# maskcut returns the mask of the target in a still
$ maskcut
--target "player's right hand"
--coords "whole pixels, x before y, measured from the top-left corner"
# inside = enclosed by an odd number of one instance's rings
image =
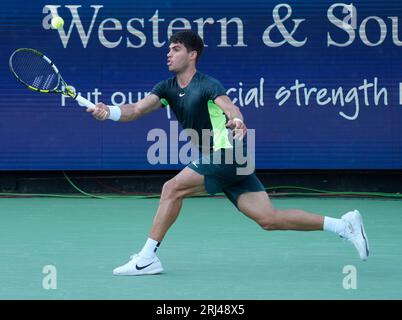
[[[87,108],[86,111],[93,114],[91,115],[96,119],[102,121],[108,119],[110,111],[108,107],[103,103],[98,103],[94,109],[90,108]]]

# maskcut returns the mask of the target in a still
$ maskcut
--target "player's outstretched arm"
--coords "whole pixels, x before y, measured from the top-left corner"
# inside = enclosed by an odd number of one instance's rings
[[[126,122],[135,120],[148,113],[156,110],[161,107],[160,98],[154,94],[150,94],[139,101],[135,103],[131,104],[126,104],[119,106],[108,106],[102,103],[98,103],[95,109],[88,108],[87,111],[91,113],[95,119],[103,121],[109,119],[117,121]]]

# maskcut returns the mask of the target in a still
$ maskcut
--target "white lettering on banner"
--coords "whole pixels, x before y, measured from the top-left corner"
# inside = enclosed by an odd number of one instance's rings
[[[135,40],[130,37],[126,37],[126,42],[123,41],[123,23],[119,20],[115,18],[106,18],[100,22],[97,33],[99,41],[104,47],[113,49],[125,42],[126,48],[140,48],[146,45],[147,38],[144,32],[133,26],[134,23],[139,25],[142,29],[147,29],[144,18],[135,17],[128,20],[126,27],[128,33],[136,38]],[[244,41],[244,31],[243,22],[240,18],[236,17],[229,18],[225,17],[215,21],[212,17],[194,19],[193,21],[197,27],[198,34],[204,39],[204,28],[205,24],[213,24],[216,22],[220,24],[221,38],[218,47],[247,47]],[[80,17],[78,10],[82,5],[65,5],[64,7],[68,9],[72,17],[71,23],[67,33],[64,28],[57,29],[64,48],[66,48],[71,38],[73,29],[76,28],[82,44],[86,49],[99,13],[103,5],[91,5],[90,7],[94,9],[91,19],[90,25],[86,32]],[[187,19],[183,17],[177,17],[170,21],[167,28],[165,36],[160,36],[160,23],[166,20],[159,17],[159,10],[156,10],[153,16],[146,20],[152,24],[152,45],[157,48],[163,47],[174,31],[191,28],[191,22]],[[42,13],[48,14],[43,18],[42,25],[45,30],[50,29],[50,21],[52,16],[59,15],[64,16],[57,10],[63,6],[57,5],[44,5]],[[233,24],[237,27],[229,29],[237,32],[237,42],[231,45],[228,41],[229,34],[228,27]],[[115,41],[110,40],[115,37]]]
[[[354,107],[353,114],[348,115],[342,111],[338,114],[348,120],[356,120],[358,117],[362,103],[368,107],[371,99],[374,106],[378,106],[381,104],[388,107],[388,90],[384,87],[379,89],[377,76],[372,82],[368,82],[367,79],[363,79],[363,84],[359,86],[350,88],[349,91],[340,86],[336,89],[331,89],[323,88],[319,89],[315,87],[308,88],[305,83],[301,82],[297,79],[295,80],[295,84],[288,88],[283,86],[278,89],[275,95],[276,100],[279,100],[278,106],[284,106],[287,101],[294,95],[295,106],[309,106],[311,101],[318,106],[323,106],[331,104],[334,106],[339,102],[341,107],[345,107],[345,103],[350,104]],[[363,102],[362,99],[359,94],[363,94]]]
[[[204,39],[204,25],[208,23],[208,24],[212,24],[214,23],[214,19],[209,17],[210,18],[206,18],[208,19],[200,18],[193,21],[196,23],[197,23],[197,28],[199,36],[203,39]],[[207,45],[204,40],[204,47],[208,47],[208,45]],[[243,39],[243,35],[241,33],[241,39]],[[238,36],[240,37],[240,33]]]
[[[402,82],[400,82],[399,85],[399,104],[402,105]]]
[[[174,31],[192,28],[193,22],[200,37],[204,39],[204,28],[206,24],[212,25],[216,23],[220,23],[220,43],[215,45],[220,48],[233,47],[247,47],[244,37],[245,27],[242,19],[238,17],[222,17],[218,20],[211,17],[202,17],[191,21],[183,17],[176,17],[165,23],[165,19],[161,17],[158,9],[150,18],[138,17],[133,17],[125,23],[116,18],[107,18],[101,21],[97,21],[100,10],[105,6],[101,5],[91,5],[93,12],[90,18],[90,25],[84,27],[78,11],[81,5],[45,5],[41,13],[48,14],[43,18],[42,25],[45,30],[51,29],[50,20],[54,15],[59,15],[58,9],[68,9],[72,18],[67,34],[64,28],[57,29],[64,48],[66,48],[73,34],[73,29],[77,30],[79,37],[84,48],[86,48],[92,35],[95,24],[99,25],[97,32],[99,42],[105,47],[111,49],[124,44],[128,48],[143,48],[147,43],[147,37],[144,30],[152,30],[152,45],[157,48],[166,47],[169,38]],[[371,47],[382,45],[390,32],[393,45],[402,46],[402,42],[399,38],[399,16],[388,16],[387,19],[374,15],[362,18],[359,26],[357,20],[358,14],[357,9],[353,4],[335,3],[327,9],[327,18],[331,24],[347,36],[346,41],[343,34],[337,36],[343,40],[335,40],[331,30],[327,32],[327,46],[347,47],[353,44],[357,34],[364,45]],[[271,48],[278,48],[287,43],[294,47],[303,47],[307,42],[308,36],[301,34],[295,40],[295,34],[302,22],[307,24],[306,19],[291,19],[292,8],[289,4],[281,3],[275,6],[272,11],[273,24],[267,26],[260,36],[264,45]],[[271,39],[271,31],[280,33],[282,39],[279,41]],[[283,24],[288,20],[292,20],[293,26]],[[227,39],[238,39],[234,44],[229,43]],[[368,36],[369,25],[375,27]],[[279,13],[282,7],[286,10],[285,15]],[[342,7],[341,15],[335,10]],[[145,25],[145,21],[149,22],[151,26]],[[123,42],[124,33],[128,34]],[[167,28],[162,32],[161,27]],[[61,16],[67,17],[64,12]],[[124,25],[127,30],[123,30]],[[229,28],[230,24],[234,27]]]
[[[347,33],[348,39],[342,43],[343,42],[336,42],[331,36],[329,32],[327,34],[327,46],[348,47],[355,41],[356,35],[356,31],[358,28],[358,33],[361,40],[366,46],[377,46],[382,44],[385,40],[387,36],[387,25],[383,18],[376,16],[370,16],[363,19],[359,27],[357,25],[357,9],[353,4],[335,3],[328,8],[327,15],[328,19],[333,25]],[[391,20],[392,24],[391,30],[392,42],[397,46],[402,46],[402,42],[399,40],[398,27],[398,17],[392,16],[386,17]],[[342,12],[348,14],[341,19],[334,15],[334,10],[340,7],[344,8]],[[377,33],[373,31],[370,35],[371,39],[370,40],[367,34],[367,25],[369,24],[376,25]],[[348,20],[351,23],[347,23]]]
[[[310,87],[296,78],[293,85],[285,86],[281,86],[277,89],[267,90],[267,92],[274,92],[276,96],[272,97],[277,101],[277,106],[282,108],[286,107],[322,107],[327,106],[331,107],[340,106],[343,110],[339,111],[339,115],[346,120],[355,120],[359,117],[362,106],[369,107],[389,106],[389,93],[387,88],[380,86],[378,77],[374,77],[372,81],[365,79],[362,80],[362,84],[352,87],[346,88],[342,85],[335,88],[326,88]],[[252,87],[245,84],[241,81],[238,82],[238,87],[230,87],[226,92],[233,103],[240,107],[254,107],[257,109],[265,105],[264,86],[265,79],[261,77],[258,86]],[[129,92],[117,91],[109,93],[105,97],[97,87],[91,91],[78,93],[95,104],[101,101],[107,104],[119,105],[127,103],[132,104],[142,99],[151,93],[147,91]],[[70,98],[61,95],[61,106],[65,107],[67,102],[70,107],[74,107],[78,104]],[[398,82],[395,86],[399,86],[399,104],[402,105],[402,82]],[[168,105],[165,109],[167,118],[171,119],[170,107]],[[306,111],[313,109],[309,108]]]
[[[337,27],[344,30],[348,35],[349,39],[344,43],[338,43],[334,41],[331,37],[329,31],[327,34],[327,45],[328,47],[332,45],[335,46],[344,47],[348,46],[354,42],[355,36],[354,28],[356,28],[356,18],[355,7],[352,5],[347,5],[340,3],[332,4],[328,10],[327,16],[329,21]],[[340,19],[334,16],[333,12],[336,7],[343,7],[342,13],[350,12],[351,13],[342,19]],[[352,15],[354,12],[354,24],[350,23],[351,24],[347,23],[349,16],[352,20]]]
[[[160,43],[158,39],[159,37],[159,22],[163,22],[165,20],[163,19],[159,19],[158,14],[158,10],[156,10],[155,14],[149,20],[151,23],[152,21],[152,28],[153,32],[152,33],[153,41],[153,45],[158,48],[163,46],[165,43],[165,41],[161,43]]]
[[[60,28],[57,30],[61,39],[64,48],[66,48],[71,35],[75,25],[79,35],[84,48],[86,48],[97,16],[100,9],[103,8],[103,5],[91,5],[92,8],[94,8],[94,14],[92,17],[90,26],[87,33],[85,33],[80,17],[78,13],[78,9],[82,5],[66,5],[65,7],[69,9],[73,19],[72,20],[69,30],[67,34],[65,33],[64,28]],[[45,7],[50,11],[49,15],[45,17],[43,23],[49,19],[49,16],[55,16],[59,15],[58,12],[58,8],[61,6],[55,5],[46,5]],[[107,47],[107,44],[103,43],[100,38],[102,44]],[[104,32],[99,30],[99,34]]]
[[[137,21],[141,24],[142,27],[144,27],[144,19],[135,18],[131,18],[127,23],[127,30],[133,35],[140,39],[140,43],[136,45],[134,45],[127,37],[127,47],[132,48],[140,48],[145,45],[146,41],[146,37],[145,34],[132,26],[132,22]]]
[[[245,47],[248,45],[244,44],[243,36],[244,32],[243,31],[243,23],[241,19],[237,18],[233,18],[228,21],[227,22],[227,18],[223,18],[219,20],[217,20],[221,25],[221,43],[217,46],[220,47],[230,47],[232,46],[227,43],[227,37],[228,33],[227,30],[227,26],[231,23],[235,23],[237,26],[237,31],[238,29],[237,36],[237,44],[234,45],[234,47]]]
[[[258,87],[253,87],[245,91],[243,87],[243,82],[239,82],[239,88],[234,87],[227,90],[227,95],[231,98],[233,103],[238,105],[241,107],[253,104],[257,108],[264,105],[264,78],[260,78],[259,85]],[[243,92],[246,91],[246,93]]]
[[[292,19],[294,23],[294,26],[291,32],[287,30],[283,23],[285,21],[291,16],[292,12],[291,6],[287,4],[278,4],[273,10],[273,14],[274,24],[269,26],[263,33],[263,40],[264,44],[270,47],[277,47],[281,46],[286,43],[288,43],[295,47],[300,47],[306,43],[307,39],[306,37],[303,41],[298,41],[293,38],[293,36],[299,26],[306,19]],[[279,42],[275,42],[271,40],[270,33],[275,27],[279,31],[283,38],[283,41]],[[282,7],[286,9],[286,13],[285,17],[281,18],[279,12]]]
[[[98,32],[98,37],[105,47],[109,48],[113,48],[117,47],[120,43],[122,39],[122,36],[119,37],[118,41],[112,42],[106,39],[105,35],[104,34],[104,30],[122,30],[122,26],[119,20],[115,19],[106,19],[104,20],[103,20],[99,27]],[[115,27],[105,27],[105,24],[110,22],[113,23]]]
[[[187,29],[191,29],[191,25],[189,21],[187,19],[181,18],[176,18],[169,23],[167,31],[167,36],[169,39],[174,32]],[[183,25],[180,27],[176,27],[173,25],[177,22],[179,22]]]

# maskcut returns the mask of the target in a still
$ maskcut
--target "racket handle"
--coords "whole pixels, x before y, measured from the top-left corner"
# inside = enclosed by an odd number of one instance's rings
[[[77,95],[74,99],[79,102],[79,103],[85,105],[83,106],[89,108],[93,109],[97,106],[88,100],[84,98],[80,95]]]

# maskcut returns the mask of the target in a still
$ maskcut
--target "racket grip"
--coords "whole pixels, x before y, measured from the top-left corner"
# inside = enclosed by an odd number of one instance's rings
[[[88,100],[84,98],[80,95],[77,95],[74,99],[79,102],[79,103],[85,105],[83,106],[89,108],[93,109],[97,106]]]

